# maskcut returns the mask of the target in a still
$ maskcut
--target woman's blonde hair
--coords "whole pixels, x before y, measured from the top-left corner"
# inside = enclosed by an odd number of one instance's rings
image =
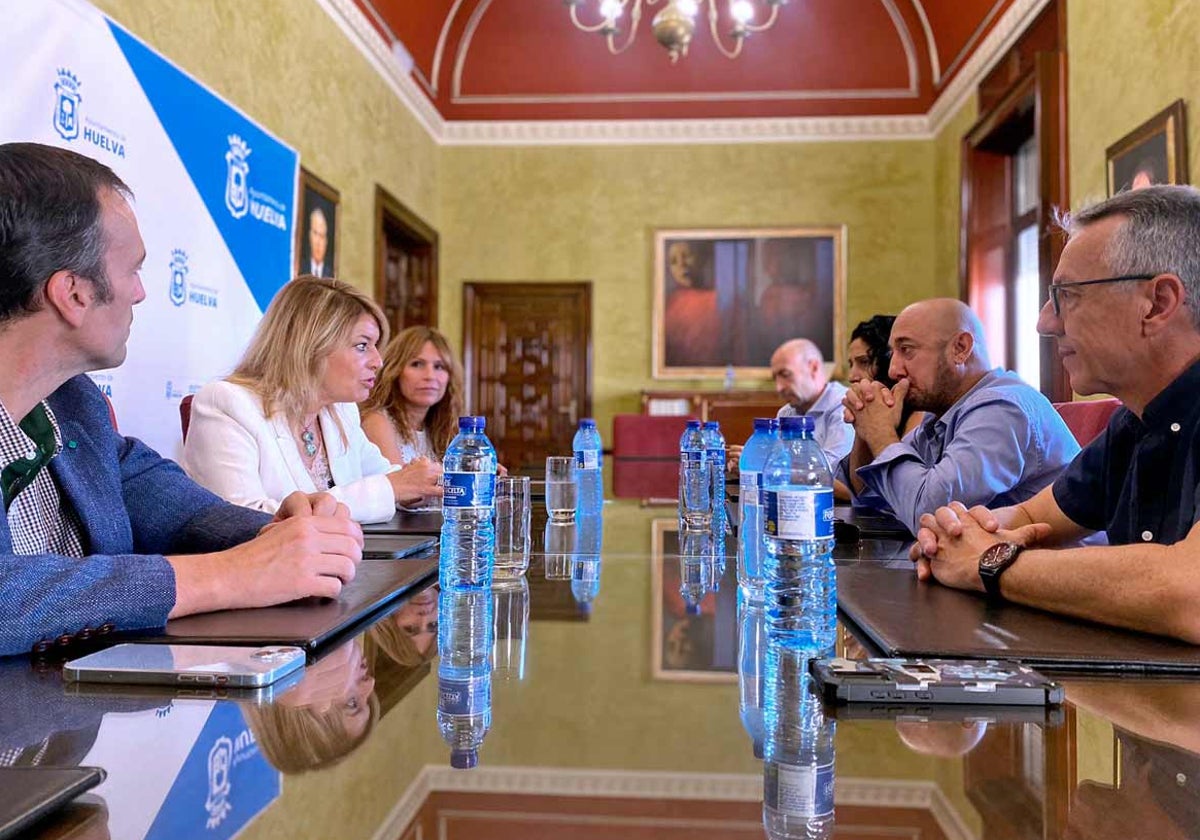
[[[266,416],[281,412],[290,419],[299,420],[308,407],[318,403],[320,385],[330,354],[346,340],[358,319],[365,313],[373,317],[379,328],[381,346],[388,341],[389,329],[383,311],[368,295],[346,282],[303,275],[289,282],[276,294],[259,324],[242,359],[227,380],[252,390],[260,396]]]
[[[413,668],[432,660],[438,653],[436,639],[432,639],[424,652],[419,649],[414,639],[397,624],[394,615],[377,622],[367,632],[366,640],[376,646],[381,653],[387,656],[397,664],[406,668]]]
[[[424,424],[428,441],[435,454],[441,458],[457,431],[457,420],[463,409],[463,373],[460,365],[444,335],[435,329],[425,326],[413,326],[400,331],[386,347],[376,386],[362,406],[362,412],[379,411],[390,417],[404,442],[413,443],[418,430],[409,427],[407,401],[402,394],[401,377],[406,366],[419,355],[427,342],[432,344],[448,367],[449,375],[446,391],[441,400],[429,409]]]
[[[257,745],[270,764],[282,773],[295,774],[331,766],[339,762],[367,740],[381,714],[379,700],[373,691],[368,698],[368,720],[363,732],[356,736],[347,731],[344,717],[337,708],[321,711],[311,707],[294,707],[281,703],[259,706],[248,705],[243,708],[244,716],[254,735]]]

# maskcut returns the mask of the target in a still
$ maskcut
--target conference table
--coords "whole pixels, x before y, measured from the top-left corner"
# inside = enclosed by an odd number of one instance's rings
[[[584,594],[565,541],[537,518],[529,571],[493,591],[492,718],[474,769],[453,770],[437,725],[436,589],[415,592],[349,639],[310,662],[303,680],[274,697],[233,700],[137,693],[81,693],[63,684],[55,662],[0,661],[0,764],[95,765],[107,770],[105,783],[40,824],[33,837],[272,838],[763,838],[764,762],[755,756],[755,697],[761,697],[761,666],[739,656],[739,621],[733,540],[727,541],[715,591],[704,591],[697,614],[686,609],[675,511],[629,501],[605,503],[598,590]],[[1200,829],[1200,681],[1063,677],[1067,700],[1061,708],[895,716],[895,711],[841,708],[820,713],[834,744],[837,838],[1166,838],[1195,836]],[[842,567],[896,555],[895,543],[868,540],[838,550]],[[849,657],[861,651],[860,641],[842,626],[838,644]]]

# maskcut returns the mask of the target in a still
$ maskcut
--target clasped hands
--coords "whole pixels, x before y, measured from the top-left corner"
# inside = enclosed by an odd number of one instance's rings
[[[989,509],[981,505],[969,509],[960,502],[952,502],[933,513],[922,514],[918,532],[910,553],[918,578],[923,581],[933,580],[954,588],[983,591],[983,585],[979,573],[979,557],[987,548],[999,542],[1009,542],[1028,547],[1047,537],[1052,529],[1046,523],[1034,523],[1002,530],[1000,519]]]
[[[879,382],[872,380],[862,380],[851,385],[843,398],[844,420],[854,426],[856,436],[863,439],[873,454],[877,454],[888,445],[899,440],[904,402],[909,389],[908,379],[901,379],[890,389]]]

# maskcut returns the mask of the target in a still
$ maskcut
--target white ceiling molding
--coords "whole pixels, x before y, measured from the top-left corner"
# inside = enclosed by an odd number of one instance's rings
[[[437,144],[451,146],[477,146],[709,144],[834,142],[890,140],[930,140],[974,94],[977,84],[1051,0],[1016,0],[1000,19],[925,115],[678,120],[497,121],[449,121],[443,118],[412,76],[402,72],[388,44],[352,0],[315,0],[374,68]]]
[[[937,46],[928,18],[922,4],[921,0],[913,0],[914,6],[920,20],[929,52],[932,78],[932,82],[936,86],[941,82],[941,71]]]
[[[425,765],[375,833],[374,840],[390,840],[401,835],[415,817],[429,794],[436,792],[460,792],[551,796],[754,802],[763,801],[763,775],[588,770],[554,767],[485,766],[464,773],[444,766]],[[948,840],[977,840],[974,834],[938,786],[932,781],[838,777],[835,781],[834,805],[923,809],[929,810]]]

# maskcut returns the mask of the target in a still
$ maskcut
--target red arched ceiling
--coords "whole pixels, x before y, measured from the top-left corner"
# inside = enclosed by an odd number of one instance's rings
[[[698,26],[689,54],[674,65],[650,32],[649,20],[662,5],[647,6],[634,44],[625,54],[611,56],[601,36],[578,31],[571,23],[563,0],[354,0],[387,42],[399,41],[414,59],[413,76],[446,120],[576,120],[894,115],[924,114],[1013,0],[791,0],[782,6],[776,26],[747,40],[742,55],[731,61],[718,53],[705,26]],[[580,17],[596,21],[599,0],[585,0]]]

